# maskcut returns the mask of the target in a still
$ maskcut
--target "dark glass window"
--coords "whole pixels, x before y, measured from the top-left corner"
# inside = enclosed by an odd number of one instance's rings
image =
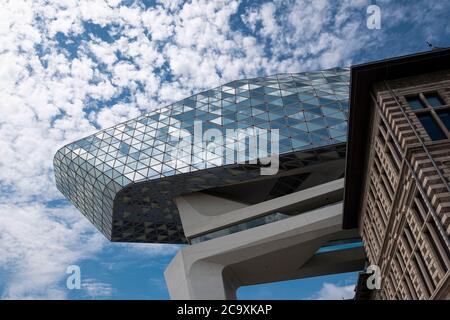
[[[446,138],[445,134],[444,133],[439,127],[435,120],[432,117],[430,113],[426,113],[424,114],[418,114],[417,116],[425,129],[432,140],[441,140]]]
[[[443,111],[438,111],[437,113],[442,122],[443,122],[449,131],[450,131],[450,110],[441,110]]]
[[[406,99],[410,107],[415,110],[417,109],[421,109],[425,108],[425,106],[421,100],[420,100],[419,96],[409,96],[411,97],[406,97]]]
[[[433,107],[438,107],[444,105],[444,103],[440,97],[439,97],[438,93],[434,92],[435,93],[431,93],[425,94],[426,99],[429,104]]]

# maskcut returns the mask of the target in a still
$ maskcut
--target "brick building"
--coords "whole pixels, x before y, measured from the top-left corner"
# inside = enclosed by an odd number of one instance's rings
[[[358,227],[363,241],[367,257],[367,265],[377,265],[381,278],[381,287],[377,290],[368,290],[366,281],[358,281],[356,297],[375,299],[450,299],[450,132],[450,50],[444,49],[357,66],[351,69],[350,115],[344,203],[344,228]],[[367,279],[367,274],[362,274],[360,279]]]

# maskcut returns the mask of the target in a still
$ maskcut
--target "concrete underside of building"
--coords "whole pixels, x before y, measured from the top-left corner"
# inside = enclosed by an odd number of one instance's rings
[[[197,243],[180,250],[165,271],[166,282],[172,299],[236,299],[236,289],[242,286],[362,270],[365,263],[365,254],[362,247],[350,248],[333,251],[318,252],[321,247],[357,237],[357,230],[342,230],[342,202],[326,203],[338,199],[337,195],[342,194],[343,179],[338,180],[257,204],[244,206],[228,199],[221,199],[202,194],[194,194],[178,198],[177,202],[182,221],[190,221],[184,229],[188,237],[214,226],[222,228],[239,221],[252,219],[279,211],[300,210],[305,212],[271,223]]]

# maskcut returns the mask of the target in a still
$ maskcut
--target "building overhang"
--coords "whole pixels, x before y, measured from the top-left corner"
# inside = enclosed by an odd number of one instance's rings
[[[357,228],[362,199],[361,192],[363,188],[365,173],[365,164],[366,154],[368,149],[365,145],[370,132],[370,120],[371,116],[370,107],[371,103],[370,92],[372,87],[375,83],[419,75],[444,70],[450,68],[450,49],[438,49],[430,51],[363,64],[351,66],[350,94],[350,106],[347,147],[346,172],[344,195],[343,229]]]
[[[348,68],[334,68],[321,71],[277,75],[233,81],[186,98],[71,143],[58,150],[54,158],[55,181],[58,188],[110,241],[158,243],[186,243],[183,226],[175,200],[179,196],[199,192],[230,198],[250,205],[344,177],[345,147],[347,132],[349,73]],[[275,156],[269,167],[260,161],[269,154]],[[256,152],[250,152],[250,145],[258,146]],[[279,169],[270,172],[261,169]]]

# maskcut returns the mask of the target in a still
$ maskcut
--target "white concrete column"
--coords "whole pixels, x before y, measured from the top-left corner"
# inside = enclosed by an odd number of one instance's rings
[[[315,254],[320,247],[329,241],[341,238],[345,232],[341,230],[342,214],[342,203],[321,208],[279,221],[189,246],[180,250],[164,272],[171,299],[235,299],[238,286],[301,278],[307,276],[330,274],[337,272],[354,271],[364,268],[364,254],[362,249],[350,252],[344,260],[340,256],[335,254],[336,264],[332,255],[323,256],[318,258]],[[317,263],[324,260],[326,265]]]

